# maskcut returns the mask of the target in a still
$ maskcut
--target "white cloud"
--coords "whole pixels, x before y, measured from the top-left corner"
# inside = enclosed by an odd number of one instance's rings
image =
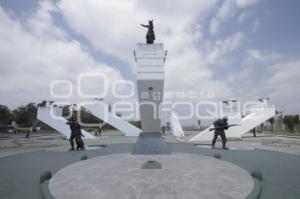
[[[269,96],[275,101],[275,104],[277,104],[278,110],[283,110],[287,113],[299,114],[300,108],[300,77],[300,72],[299,68],[300,64],[300,59],[290,60],[273,65],[273,69],[271,65],[270,73],[274,69],[275,71],[266,82],[266,85],[272,88],[272,90]]]
[[[1,99],[1,103],[14,106],[34,101],[35,102],[45,99],[51,99],[49,88],[51,81],[58,79],[65,79],[75,83],[78,75],[85,72],[104,72],[113,80],[122,78],[119,72],[104,64],[95,61],[88,53],[84,51],[79,42],[71,39],[67,35],[63,30],[54,25],[50,12],[54,9],[53,5],[46,1],[42,1],[36,12],[21,24],[17,19],[14,19],[9,15],[0,7],[0,16],[1,20],[0,27],[0,49],[1,71],[0,78],[2,83],[0,87]]]
[[[216,41],[214,46],[210,49],[206,55],[208,62],[212,64],[219,63],[221,62],[225,55],[227,55],[239,47],[242,41],[245,36],[240,32],[238,32],[234,34],[222,40],[223,39],[220,39]]]
[[[257,61],[261,62],[268,63],[276,61],[278,61],[282,56],[277,53],[268,51],[264,51],[257,49],[250,49],[246,52],[248,53],[247,62],[249,62],[253,63],[253,61]]]
[[[236,8],[235,7],[234,1],[230,0],[225,0],[227,1],[224,1],[222,5],[219,9],[217,13],[217,18],[220,18],[218,19],[223,20],[233,15],[232,11]]]
[[[217,33],[219,29],[222,24],[223,23],[235,16],[238,10],[238,9],[245,8],[256,3],[258,1],[256,0],[224,0],[222,4],[218,9],[215,16],[211,19],[210,24],[210,34],[212,34],[212,35]],[[249,13],[245,12],[238,17],[238,21],[241,23],[247,16],[247,14]]]
[[[203,28],[200,24],[196,24],[194,28],[192,29],[194,36],[194,42],[198,42],[202,40],[204,36],[203,35]]]
[[[259,1],[260,0],[235,0],[238,7],[241,8],[245,8],[249,6],[253,5]]]
[[[29,30],[35,37],[39,37],[41,39],[63,39],[67,37],[67,34],[61,29],[55,26],[54,23],[53,19],[50,13],[53,13],[58,11],[57,7],[52,3],[49,1],[41,1],[38,8],[35,13],[34,13],[25,21],[26,25],[29,29]]]
[[[299,89],[300,85],[300,72],[299,68],[300,64],[300,59],[286,59],[284,56],[272,51],[267,51],[256,49],[249,49],[242,65],[241,70],[235,71],[232,75],[227,78],[227,83],[229,83],[234,92],[240,99],[244,100],[254,99],[262,97],[269,97],[274,104],[277,110],[284,110],[286,114],[295,114],[300,112],[300,93]]]
[[[278,63],[270,67],[274,67],[276,70],[276,71],[273,75],[268,81],[271,85],[273,84],[277,86],[280,85],[286,85],[290,89],[294,91],[295,95],[299,97],[300,92],[299,87],[300,89],[300,81],[299,76],[300,78],[300,72],[299,68],[300,64],[300,60],[298,59],[296,60],[292,60],[285,62]]]
[[[234,13],[235,8],[235,4],[234,1],[230,0],[225,0],[227,1],[224,1],[220,8],[217,11],[216,15],[211,19],[210,24],[210,33],[213,34],[217,33],[218,30],[222,22],[226,20],[226,19],[231,17]]]

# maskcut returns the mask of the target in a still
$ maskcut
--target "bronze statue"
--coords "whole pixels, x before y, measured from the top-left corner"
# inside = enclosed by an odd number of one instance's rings
[[[153,20],[149,20],[149,25],[145,25],[141,24],[141,26],[148,28],[147,35],[146,33],[146,38],[147,44],[153,44],[155,39],[154,28],[153,24]]]
[[[229,149],[226,146],[226,137],[225,130],[229,130],[227,129],[234,126],[241,126],[238,124],[234,124],[228,125],[228,118],[226,116],[222,118],[224,119],[219,119],[214,122],[214,128],[210,128],[209,131],[213,131],[214,129],[214,136],[212,142],[212,148],[215,148],[215,144],[219,135],[221,136],[222,141],[222,145],[223,149]]]
[[[77,146],[77,150],[85,150],[84,143],[81,137],[83,136],[82,132],[81,131],[81,127],[77,121],[76,114],[76,112],[74,112],[72,116],[66,124],[70,125],[71,134],[69,140],[71,146],[70,151],[74,151],[74,138]]]
[[[229,127],[228,122],[226,121],[228,121],[227,117],[222,118],[224,119],[219,119],[214,122],[214,127],[216,127],[209,130],[215,130],[214,135],[212,142],[212,148],[215,148],[215,144],[217,140],[217,138],[220,134],[222,141],[222,148],[225,149],[229,149],[226,146],[226,138],[225,129],[226,131]]]

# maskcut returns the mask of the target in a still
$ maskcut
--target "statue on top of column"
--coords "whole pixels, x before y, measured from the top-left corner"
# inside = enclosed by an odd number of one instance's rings
[[[147,44],[153,44],[155,39],[154,28],[153,24],[153,20],[149,20],[149,25],[145,25],[141,24],[141,26],[148,28],[147,35],[146,33],[146,38]]]

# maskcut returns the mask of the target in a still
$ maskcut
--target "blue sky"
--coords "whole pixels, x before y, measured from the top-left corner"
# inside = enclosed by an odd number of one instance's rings
[[[197,0],[179,0],[175,1],[167,0],[157,3],[153,1],[133,0],[119,1],[115,0],[110,1],[68,0],[46,1],[28,0],[24,1],[10,0],[0,0],[1,11],[0,20],[0,44],[2,48],[0,52],[0,79],[8,84],[0,84],[0,103],[13,107],[32,101],[51,98],[49,91],[49,86],[54,79],[65,79],[75,82],[78,74],[88,72],[106,72],[112,81],[123,79],[135,81],[135,75],[133,53],[135,43],[144,41],[145,31],[138,23],[146,23],[149,18],[153,18],[156,32],[157,42],[164,42],[169,53],[166,68],[166,91],[172,92],[190,90],[197,92],[206,91],[214,91],[217,100],[236,98],[242,101],[255,100],[260,97],[269,97],[279,110],[283,110],[287,113],[299,113],[300,109],[299,85],[300,44],[299,40],[300,30],[299,22],[300,18],[300,2],[296,0],[217,0],[213,1]],[[65,49],[56,49],[61,47]]]

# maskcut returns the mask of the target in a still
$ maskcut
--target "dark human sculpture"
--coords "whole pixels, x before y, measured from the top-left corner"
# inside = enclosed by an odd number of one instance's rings
[[[226,131],[229,127],[228,122],[226,121],[228,121],[227,117],[222,118],[224,119],[219,119],[214,122],[214,128],[209,130],[215,130],[214,135],[212,142],[212,146],[214,149],[216,141],[218,136],[220,135],[222,140],[222,148],[225,149],[229,149],[226,146],[226,138],[225,129]]]
[[[149,20],[149,25],[145,25],[141,24],[141,26],[148,28],[147,35],[146,33],[146,38],[147,44],[153,44],[155,39],[154,28],[153,24],[153,20]]]
[[[81,132],[81,127],[77,121],[76,118],[76,114],[75,112],[67,123],[69,125],[70,125],[71,134],[69,140],[71,146],[70,151],[74,151],[74,138],[77,146],[77,150],[85,150],[84,143],[81,137],[83,136]]]
[[[254,137],[256,137],[256,128],[254,128],[250,131],[252,132]]]
[[[210,128],[209,131],[213,131],[214,129],[214,136],[212,142],[212,148],[215,148],[215,144],[218,136],[220,135],[222,140],[222,148],[225,149],[229,149],[226,146],[226,137],[225,130],[233,126],[239,126],[241,125],[237,124],[228,125],[228,118],[226,116],[222,118],[224,119],[219,119],[214,122],[214,128]]]

